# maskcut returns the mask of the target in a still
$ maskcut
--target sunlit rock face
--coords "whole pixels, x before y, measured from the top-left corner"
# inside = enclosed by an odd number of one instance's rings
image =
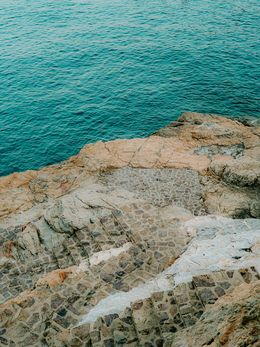
[[[75,156],[62,163],[39,170],[10,175],[0,179],[1,204],[0,209],[0,272],[1,276],[0,309],[0,343],[9,346],[213,346],[238,346],[243,343],[255,347],[257,320],[257,296],[260,266],[260,151],[260,132],[257,123],[247,121],[243,123],[218,116],[195,113],[185,113],[175,122],[144,139],[123,140],[87,145]]]

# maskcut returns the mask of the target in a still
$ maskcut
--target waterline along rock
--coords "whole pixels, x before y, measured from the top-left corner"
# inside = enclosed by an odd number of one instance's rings
[[[234,120],[210,114],[184,113],[179,119],[147,138],[96,143],[85,146],[78,154],[64,162],[35,171],[27,171],[0,178],[0,276],[1,280],[0,303],[0,346],[43,347],[87,346],[100,347],[127,346],[218,347],[259,346],[260,323],[260,126],[255,122]]]

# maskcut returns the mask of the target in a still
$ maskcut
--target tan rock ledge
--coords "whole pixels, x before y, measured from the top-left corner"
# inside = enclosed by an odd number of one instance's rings
[[[184,347],[256,345],[259,303],[258,294],[260,263],[260,133],[259,124],[248,119],[240,121],[210,114],[185,113],[177,120],[145,139],[118,140],[87,145],[76,155],[61,163],[43,168],[9,175],[0,179],[0,346],[74,347],[165,346]]]

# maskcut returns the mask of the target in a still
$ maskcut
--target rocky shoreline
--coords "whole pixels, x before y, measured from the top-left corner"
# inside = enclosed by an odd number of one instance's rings
[[[0,273],[1,279],[0,306],[0,346],[174,346],[178,347],[221,346],[258,346],[259,336],[260,208],[260,124],[248,118],[240,121],[210,114],[184,113],[179,119],[147,138],[101,142],[85,146],[78,154],[64,162],[35,171],[14,174],[0,178]]]

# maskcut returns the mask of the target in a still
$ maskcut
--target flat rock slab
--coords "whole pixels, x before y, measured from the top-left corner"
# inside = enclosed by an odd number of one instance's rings
[[[188,169],[138,169],[126,167],[111,172],[102,176],[102,180],[107,186],[117,188],[118,190],[119,187],[134,193],[137,198],[143,199],[156,206],[161,207],[173,204],[187,209],[196,215],[201,215],[205,214],[205,209],[202,198],[202,187],[199,180],[199,176],[196,171]]]

